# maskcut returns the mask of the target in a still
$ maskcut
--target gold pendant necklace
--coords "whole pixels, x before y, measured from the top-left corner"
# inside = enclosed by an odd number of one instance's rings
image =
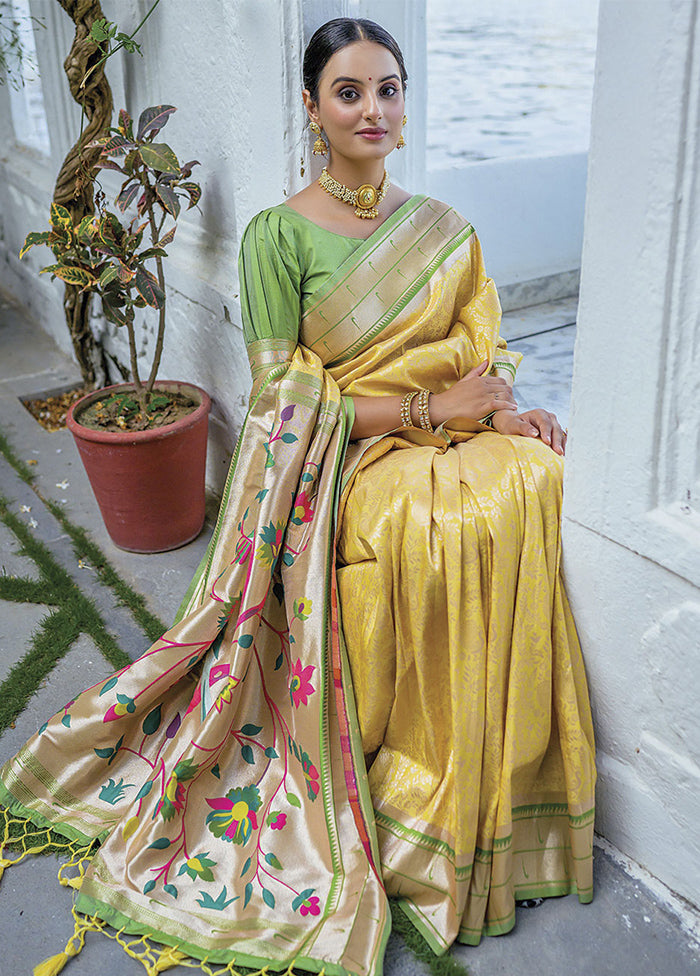
[[[354,191],[331,177],[325,166],[318,181],[322,188],[332,196],[349,205],[355,207],[355,215],[360,218],[373,219],[379,215],[377,208],[378,204],[382,201],[390,184],[386,170],[379,187],[375,188],[372,184],[363,184]]]

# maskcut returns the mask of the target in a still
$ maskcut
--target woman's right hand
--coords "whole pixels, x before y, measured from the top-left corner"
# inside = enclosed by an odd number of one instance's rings
[[[517,411],[517,406],[512,390],[503,378],[483,374],[488,368],[488,361],[484,361],[473,369],[450,388],[442,393],[430,395],[430,413],[431,423],[436,427],[456,417],[463,417],[472,420],[478,420],[497,410],[510,410]]]

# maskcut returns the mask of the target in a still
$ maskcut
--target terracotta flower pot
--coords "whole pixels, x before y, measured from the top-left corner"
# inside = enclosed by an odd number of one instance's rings
[[[190,395],[199,404],[191,414],[169,425],[151,430],[115,432],[90,429],[79,424],[80,415],[89,405],[113,392],[129,388],[129,384],[120,384],[92,392],[75,403],[69,410],[66,423],[74,438],[109,535],[117,547],[136,552],[161,552],[182,546],[197,536],[203,525],[205,514],[205,467],[210,399],[206,392],[191,384],[159,380],[156,388]]]

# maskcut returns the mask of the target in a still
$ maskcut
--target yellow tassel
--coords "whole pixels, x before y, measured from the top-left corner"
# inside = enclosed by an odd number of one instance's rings
[[[47,959],[35,967],[33,971],[34,976],[57,976],[64,968],[71,957],[68,953],[62,952]]]
[[[149,976],[156,976],[160,973],[177,965],[185,959],[188,958],[186,954],[172,947],[164,947],[160,953],[153,967],[149,971]]]
[[[84,946],[87,931],[101,930],[102,925],[87,917],[80,919],[73,907],[72,914],[75,921],[73,936],[69,940],[63,952],[48,958],[33,968],[33,976],[56,976],[61,973],[68,961],[79,954]]]

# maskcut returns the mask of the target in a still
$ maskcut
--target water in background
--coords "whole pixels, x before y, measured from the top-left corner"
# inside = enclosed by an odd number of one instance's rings
[[[536,156],[588,150],[595,53],[598,0],[454,0],[427,0],[428,88],[427,160],[430,170],[497,157]]]

